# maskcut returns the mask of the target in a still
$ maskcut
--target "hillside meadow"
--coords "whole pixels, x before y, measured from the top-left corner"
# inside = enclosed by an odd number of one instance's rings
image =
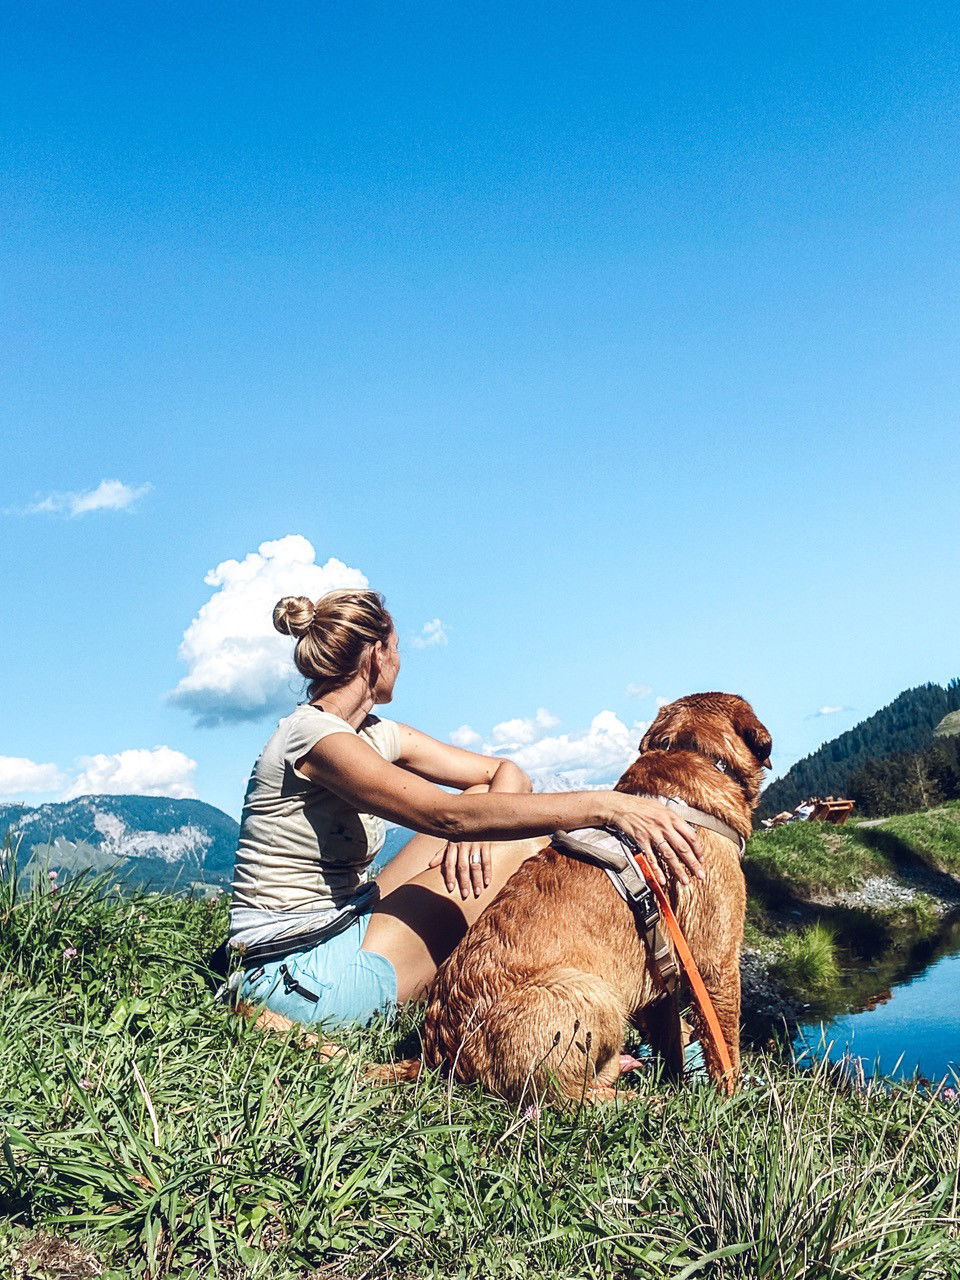
[[[416,1049],[415,1018],[341,1038],[348,1053],[327,1063],[293,1039],[266,1037],[213,1003],[203,960],[225,929],[224,903],[145,893],[125,894],[94,880],[41,882],[20,893],[8,868],[0,901],[0,971],[5,1015],[0,1033],[0,1275],[26,1277],[316,1277],[603,1277],[930,1278],[960,1273],[959,1111],[952,1093],[910,1085],[858,1084],[848,1072],[820,1064],[808,1069],[750,1056],[744,1086],[733,1099],[722,1099],[701,1079],[675,1090],[637,1072],[617,1105],[554,1113],[531,1099],[518,1108],[428,1075],[417,1084],[374,1088],[362,1079],[362,1062]]]

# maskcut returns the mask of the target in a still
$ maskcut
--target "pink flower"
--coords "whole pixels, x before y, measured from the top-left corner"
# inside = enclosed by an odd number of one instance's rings
[[[957,1090],[952,1087],[946,1087],[941,1090],[941,1098],[946,1101],[955,1101],[958,1096]]]
[[[539,1105],[531,1104],[524,1110],[522,1117],[525,1120],[538,1119],[541,1113]]]
[[[79,1082],[80,1088],[86,1091],[90,1091],[94,1089],[94,1082],[84,1075]]]
[[[51,870],[47,872],[48,876],[48,880],[51,882],[55,882],[58,877],[58,872],[55,870]]]
[[[63,954],[63,959],[70,959],[74,958],[79,954],[75,947],[71,946],[64,949]]]

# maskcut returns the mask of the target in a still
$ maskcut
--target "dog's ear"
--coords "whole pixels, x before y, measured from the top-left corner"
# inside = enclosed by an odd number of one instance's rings
[[[654,748],[661,749],[668,749],[671,741],[670,735],[664,733],[661,729],[654,733],[654,726],[651,726],[644,735],[639,745],[638,750],[641,754]]]
[[[772,768],[770,755],[772,748],[772,738],[769,732],[748,706],[736,720],[736,730],[746,743],[757,760],[763,768]]]

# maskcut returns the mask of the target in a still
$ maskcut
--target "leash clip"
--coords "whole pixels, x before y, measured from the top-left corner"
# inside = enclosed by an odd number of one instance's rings
[[[617,879],[627,898],[640,918],[645,932],[656,926],[660,918],[660,911],[653,893],[635,860],[634,856],[640,847],[633,838],[614,825],[609,825],[603,828],[617,839],[624,851],[626,864],[617,874]]]

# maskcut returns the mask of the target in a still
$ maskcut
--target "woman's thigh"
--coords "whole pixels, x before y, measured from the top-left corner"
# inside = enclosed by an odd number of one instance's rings
[[[435,837],[415,833],[411,838],[391,859],[376,877],[383,898],[401,885],[408,882],[427,869],[432,858],[446,847],[446,841]]]
[[[536,854],[550,842],[545,838],[493,844],[490,884],[477,896],[462,900],[458,890],[451,894],[446,890],[441,867],[428,868],[384,895],[374,909],[363,942],[363,950],[376,953],[390,962],[397,975],[397,998],[401,1002],[419,997],[431,981],[437,969],[490,902],[497,896],[509,878],[526,859]]]

